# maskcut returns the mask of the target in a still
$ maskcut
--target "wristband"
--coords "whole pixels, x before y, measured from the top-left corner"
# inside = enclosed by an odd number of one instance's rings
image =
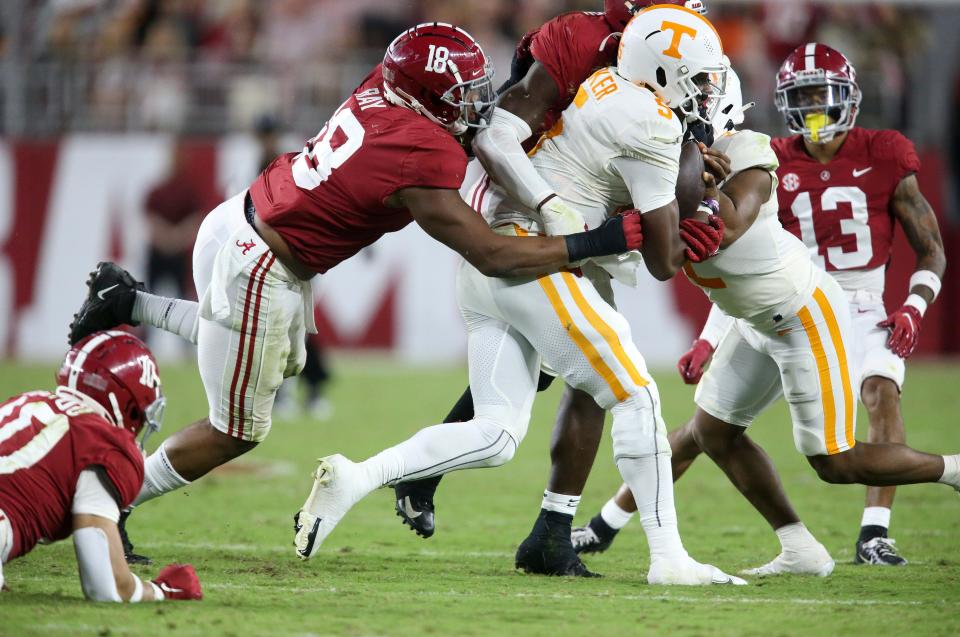
[[[165,598],[163,591],[155,582],[149,580],[149,584],[152,586],[154,594],[154,601],[163,601]]]
[[[709,209],[713,215],[720,215],[720,205],[718,200],[712,198],[708,198],[701,201],[701,207],[705,207]]]
[[[143,583],[141,579],[135,575],[131,573],[131,577],[133,578],[134,582],[134,590],[129,600],[130,603],[137,603],[142,601],[143,587]]]
[[[588,231],[564,235],[568,256],[568,263],[575,263],[587,258],[623,253],[627,250],[626,238],[623,233],[623,216],[616,216],[608,219],[600,226]]]
[[[911,306],[918,310],[921,317],[924,315],[928,305],[925,299],[921,296],[917,294],[911,293],[903,304]]]
[[[554,198],[558,196],[556,193],[552,193],[545,197],[537,206],[536,210],[539,214],[545,204]]]
[[[927,286],[933,293],[933,301],[935,301],[941,289],[942,283],[939,277],[933,272],[929,270],[918,270],[913,273],[909,282],[909,288],[910,290],[919,285]]]

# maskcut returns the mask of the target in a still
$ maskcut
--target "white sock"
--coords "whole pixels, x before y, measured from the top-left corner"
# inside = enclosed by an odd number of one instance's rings
[[[546,510],[564,514],[574,517],[582,497],[579,496],[560,494],[545,490],[543,497],[541,508]]]
[[[140,492],[132,504],[135,506],[169,492],[190,484],[191,483],[180,476],[172,466],[165,451],[165,447],[161,444],[161,447],[147,458],[145,462],[144,482]]]
[[[639,518],[646,534],[652,562],[656,558],[683,559],[687,557],[678,529],[674,500],[671,460],[669,453],[661,453],[654,456],[635,458],[624,457],[617,459],[616,463],[624,480],[631,489],[638,507]]]
[[[368,486],[368,493],[382,486],[394,483],[404,475],[404,459],[402,454],[397,451],[396,447],[384,450],[359,464],[366,473],[370,482]]]
[[[143,291],[137,291],[132,311],[132,319],[178,335],[196,345],[197,337],[195,328],[197,320],[199,304],[193,301],[154,295]]]
[[[941,477],[938,481],[952,486],[956,489],[960,490],[960,454],[957,455],[943,456],[945,468]]]
[[[865,507],[861,523],[861,526],[879,526],[888,529],[890,525],[891,513],[891,509],[887,507],[874,506],[872,507]]]
[[[818,543],[814,536],[812,535],[802,522],[798,522],[785,525],[775,530],[775,532],[779,539],[783,551],[801,551],[810,546]]]
[[[607,525],[614,529],[618,530],[624,527],[630,520],[635,512],[628,512],[623,510],[617,503],[614,497],[605,503],[600,512],[601,517]]]

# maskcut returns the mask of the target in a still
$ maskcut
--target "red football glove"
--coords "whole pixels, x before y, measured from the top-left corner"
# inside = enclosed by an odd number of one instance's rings
[[[712,345],[705,339],[697,339],[686,353],[682,355],[677,364],[678,370],[684,382],[691,385],[697,384],[700,380],[704,372],[704,368],[712,356],[714,349]]]
[[[913,352],[917,344],[922,316],[917,308],[911,305],[904,305],[888,315],[887,319],[878,323],[878,327],[890,329],[891,333],[885,345],[898,356],[904,359],[908,358]]]
[[[680,237],[687,246],[685,253],[690,262],[697,263],[702,262],[715,254],[718,250],[723,237],[725,225],[719,215],[710,215],[706,223],[691,218],[680,220]]]
[[[153,581],[163,592],[165,600],[201,600],[203,596],[199,579],[193,566],[188,564],[171,564],[164,567]]]
[[[626,240],[627,250],[637,250],[641,248],[643,244],[643,238],[641,216],[640,212],[635,209],[631,209],[622,213],[623,221],[623,232]]]

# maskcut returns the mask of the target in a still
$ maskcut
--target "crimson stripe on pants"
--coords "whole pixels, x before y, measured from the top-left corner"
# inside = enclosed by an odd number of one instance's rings
[[[262,297],[262,289],[264,285],[266,276],[275,261],[275,256],[271,254],[271,257],[260,273],[255,296],[256,297],[253,314],[253,321],[246,360],[246,368],[240,390],[240,401],[238,415],[239,438],[243,436],[243,432],[244,422],[243,411],[245,404],[245,396],[250,376],[259,320],[259,314]]]
[[[235,392],[240,375],[240,371],[242,367],[242,355],[245,342],[246,330],[248,318],[249,307],[254,285],[254,282],[259,270],[270,253],[264,252],[252,270],[249,279],[244,303],[243,318],[241,329],[239,346],[237,352],[237,358],[230,389],[229,398],[228,435],[234,435]]]

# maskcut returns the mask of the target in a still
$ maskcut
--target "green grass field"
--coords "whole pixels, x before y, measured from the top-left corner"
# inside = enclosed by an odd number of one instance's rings
[[[627,527],[611,550],[586,561],[603,579],[579,580],[525,576],[513,570],[513,553],[536,517],[548,469],[548,439],[560,390],[554,388],[539,397],[528,437],[511,463],[501,468],[455,473],[445,479],[438,494],[438,532],[430,541],[418,538],[395,518],[389,489],[376,492],[350,512],[313,561],[302,564],[292,553],[292,517],[309,490],[316,457],[337,451],[360,460],[441,419],[467,382],[465,368],[409,370],[375,362],[341,361],[331,393],[337,410],[332,422],[277,421],[268,440],[232,468],[141,507],[128,525],[137,548],[153,556],[156,566],[137,569],[145,577],[172,560],[195,564],[207,595],[203,602],[117,607],[83,602],[70,541],[42,548],[4,567],[10,591],[0,596],[0,635],[459,635],[656,635],[751,636],[960,635],[960,497],[943,485],[906,486],[898,495],[891,532],[912,564],[902,569],[859,567],[850,564],[863,501],[862,487],[823,485],[794,449],[785,407],[779,403],[753,427],[754,436],[773,455],[800,516],[839,562],[834,575],[824,580],[798,577],[750,581],[749,587],[675,588],[646,586],[647,552],[638,523]],[[692,556],[732,571],[766,562],[779,550],[775,535],[707,459],[700,459],[678,485],[677,500],[684,540]],[[909,442],[920,449],[944,452],[960,452],[960,367],[911,365],[904,402]],[[194,367],[162,368],[169,401],[164,436],[204,413],[205,402]],[[584,523],[620,483],[607,440],[601,449],[577,519]],[[692,413],[692,393],[671,371],[658,374],[667,422],[676,427]],[[29,367],[0,365],[0,382],[4,395],[51,385],[52,367]],[[867,424],[861,419],[858,437],[865,438]]]

